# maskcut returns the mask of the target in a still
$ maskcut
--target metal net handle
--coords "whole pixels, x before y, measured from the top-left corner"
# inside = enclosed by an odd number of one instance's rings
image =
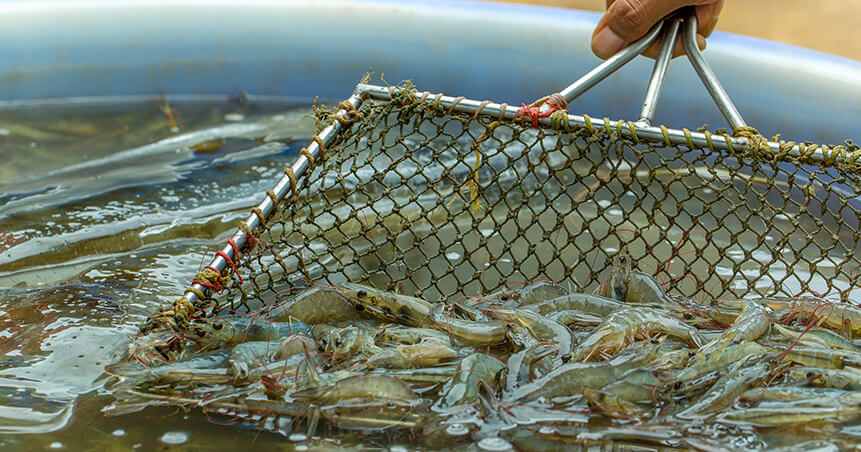
[[[558,108],[562,108],[614,73],[648,48],[661,36],[662,43],[657,55],[639,118],[636,124],[644,126],[651,125],[664,80],[666,75],[680,28],[683,21],[682,42],[689,60],[720,111],[734,132],[746,129],[747,125],[699,50],[696,39],[697,27],[697,20],[694,8],[683,8],[659,22],[643,37],[621,50],[558,93],[552,94],[536,101],[533,105],[538,107],[548,102]]]

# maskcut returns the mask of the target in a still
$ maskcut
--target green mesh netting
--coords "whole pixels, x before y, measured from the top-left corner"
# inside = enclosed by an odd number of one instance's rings
[[[303,181],[299,190],[280,203],[276,214],[253,235],[261,241],[241,258],[242,285],[236,277],[230,290],[214,297],[219,307],[248,310],[291,296],[291,288],[348,281],[361,282],[435,301],[488,294],[506,285],[546,278],[562,282],[573,290],[589,291],[595,288],[614,257],[626,251],[640,270],[654,274],[670,293],[703,300],[719,297],[780,294],[794,295],[807,291],[847,298],[858,280],[859,208],[855,181],[837,170],[785,162],[760,162],[702,149],[639,144],[603,130],[534,129],[528,121],[497,121],[495,117],[449,113],[431,103],[367,101],[359,108],[364,118],[339,134],[326,150],[326,158]]]

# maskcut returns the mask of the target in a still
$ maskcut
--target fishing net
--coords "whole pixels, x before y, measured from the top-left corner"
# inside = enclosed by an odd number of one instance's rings
[[[290,299],[296,288],[353,281],[434,301],[486,295],[506,287],[541,279],[557,281],[576,292],[593,291],[615,257],[627,254],[636,268],[654,275],[671,294],[708,301],[723,297],[783,294],[793,296],[806,292],[849,298],[859,276],[858,147],[769,142],[748,130],[736,131],[740,138],[723,133],[679,131],[569,114],[565,109],[552,113],[420,92],[408,84],[400,87],[363,86],[335,112],[317,109],[320,132],[219,253],[214,264],[198,274],[188,294],[156,317],[178,323],[199,311],[237,310],[247,312]]]

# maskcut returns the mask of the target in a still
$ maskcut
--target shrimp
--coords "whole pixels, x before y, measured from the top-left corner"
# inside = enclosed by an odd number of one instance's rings
[[[767,401],[793,400],[808,399],[837,398],[846,394],[846,391],[840,389],[813,387],[783,386],[771,386],[751,389],[742,394],[741,399],[754,402]]]
[[[505,306],[518,307],[539,303],[551,299],[566,295],[567,291],[559,285],[545,281],[540,281],[512,290],[504,289],[486,296],[485,299],[502,301]]]
[[[694,328],[675,318],[656,309],[641,307],[624,309],[608,316],[595,330],[588,338],[579,345],[572,355],[573,359],[580,361],[587,360],[601,351],[612,349],[620,349],[635,338],[647,338],[657,333],[662,333],[679,338],[698,347],[704,342],[702,335]]]
[[[197,320],[193,321],[187,329],[187,337],[198,343],[202,350],[211,350],[248,341],[274,341],[295,334],[307,334],[310,330],[310,326],[298,320],[292,320],[284,322],[275,322],[247,316],[229,315]]]
[[[527,309],[537,312],[542,315],[547,315],[553,312],[565,310],[576,310],[603,317],[611,314],[626,307],[625,305],[615,300],[596,295],[577,293],[567,295],[524,307]]]
[[[232,379],[226,366],[228,359],[228,352],[223,350],[199,354],[189,359],[172,362],[157,366],[135,363],[120,363],[106,366],[105,370],[107,374],[116,376],[128,381],[130,385],[153,384],[191,383],[220,384],[228,383]]]
[[[479,382],[492,383],[497,373],[506,366],[501,361],[491,356],[479,353],[473,353],[459,362],[457,372],[444,388],[444,394],[439,401],[440,407],[444,408],[472,401],[477,397],[478,393],[477,389]]]
[[[429,339],[416,344],[404,345],[400,345],[392,349],[383,350],[368,358],[367,362],[368,368],[397,368],[401,369],[432,366],[454,360],[458,357],[458,352],[447,344],[441,341],[433,339]]]
[[[322,323],[330,323],[360,320],[364,318],[347,299],[346,297],[333,288],[323,287],[316,287],[303,291],[288,302],[280,302],[266,313],[266,317],[275,321],[284,321],[291,317],[311,325]]]
[[[614,260],[608,277],[596,289],[595,294],[601,296],[628,303],[658,303],[669,304],[671,301],[662,287],[652,276],[642,272],[631,270],[631,258],[626,254],[619,254]]]
[[[731,406],[742,394],[753,386],[760,379],[769,373],[770,367],[767,362],[761,361],[752,366],[745,366],[741,363],[728,373],[722,377],[700,398],[693,404],[675,416],[682,419],[692,419],[701,418]]]
[[[571,325],[584,326],[598,326],[603,320],[601,317],[583,312],[578,310],[563,310],[548,314],[546,317],[551,320],[567,326]]]
[[[439,330],[426,328],[418,328],[398,326],[389,326],[381,329],[375,336],[375,342],[393,344],[397,343],[402,344],[416,344],[428,339],[434,339],[446,341],[450,338],[447,335]]]
[[[768,329],[772,322],[771,316],[772,310],[754,301],[749,301],[730,327],[726,330],[717,338],[702,348],[701,353],[706,353],[710,351],[715,347],[725,348],[731,343],[737,343],[745,341],[754,341],[760,338]]]
[[[819,387],[831,388],[850,391],[857,391],[861,390],[861,370],[853,368],[845,368],[841,370],[812,367],[792,367],[786,373],[786,378],[791,381],[800,382],[807,382],[806,384]]]
[[[416,400],[416,394],[408,385],[398,378],[385,375],[372,374],[354,376],[343,379],[331,385],[294,392],[291,396],[294,400],[300,401],[313,402],[321,405],[344,404],[350,401],[398,402],[407,403]]]
[[[857,368],[861,366],[861,353],[842,350],[827,349],[795,346],[790,348],[785,352],[788,359],[804,366],[810,366],[821,367],[831,369],[842,369],[846,366]]]
[[[507,326],[502,322],[497,320],[483,321],[484,322],[460,319],[452,316],[447,316],[445,313],[446,304],[440,303],[430,309],[428,318],[431,324],[436,328],[451,335],[466,344],[475,346],[486,345],[494,345],[502,342],[506,339]]]
[[[633,402],[626,400],[613,393],[597,389],[588,388],[583,388],[583,394],[590,406],[610,417],[625,419],[635,419],[640,418],[646,415],[647,410]]]
[[[506,393],[511,393],[520,386],[522,382],[528,381],[530,377],[530,373],[533,363],[555,352],[555,347],[542,344],[537,344],[533,346],[515,353],[510,356],[503,371],[502,378],[505,383],[505,389]]]
[[[780,333],[791,340],[799,339],[799,343],[807,343],[818,347],[839,349],[856,352],[861,351],[859,347],[839,334],[827,329],[812,327],[813,328],[784,326],[776,323],[773,327]]]
[[[349,357],[358,354],[366,354],[375,353],[381,350],[374,342],[374,333],[368,329],[351,326],[340,328],[322,324],[312,327],[311,334],[325,352],[341,356]]]
[[[693,361],[675,375],[676,380],[680,382],[690,381],[708,373],[725,368],[730,365],[754,355],[775,354],[771,349],[754,342],[745,341],[739,344],[733,344],[728,346],[720,353],[702,354],[698,354],[693,357]]]
[[[818,299],[810,298],[791,299],[775,298],[764,298],[761,303],[775,310],[784,310],[801,311],[813,314],[820,318],[821,324],[837,331],[849,330],[853,337],[861,336],[861,307],[846,302],[826,302]]]
[[[567,361],[570,357],[572,345],[572,338],[570,333],[566,326],[538,314],[534,312],[523,309],[498,309],[492,312],[500,319],[511,324],[518,323],[522,325],[529,330],[530,334],[538,340],[551,342],[557,345],[559,353],[563,361]]]
[[[861,419],[861,406],[839,406],[817,407],[805,407],[801,410],[797,405],[787,404],[785,406],[773,405],[766,407],[746,408],[729,411],[719,417],[719,422],[733,424],[752,425],[760,427],[770,427],[798,425],[829,419],[833,419],[848,423]]]
[[[232,371],[233,375],[243,378],[247,377],[249,369],[264,365],[272,361],[277,354],[282,342],[258,341],[241,343],[235,346],[229,355],[228,362]]]
[[[339,287],[340,292],[353,304],[356,310],[367,312],[374,316],[385,320],[412,326],[422,326],[427,320],[431,304],[423,300],[414,297],[382,291],[374,288],[346,282]]]
[[[625,401],[639,403],[653,403],[655,399],[666,386],[666,384],[656,377],[654,371],[649,367],[642,367],[633,369],[623,374],[615,381],[608,384],[601,388],[602,391],[613,395]]]
[[[654,359],[660,347],[658,344],[648,344],[643,346],[630,349],[628,353],[617,356],[609,361],[593,362],[573,362],[560,366],[542,377],[513,391],[511,398],[516,401],[525,402],[537,400],[541,398],[550,399],[561,396],[579,395],[584,387],[599,388],[617,379],[622,374],[632,369],[646,365]]]

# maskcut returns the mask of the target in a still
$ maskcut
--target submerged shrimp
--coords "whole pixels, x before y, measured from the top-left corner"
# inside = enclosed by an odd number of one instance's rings
[[[665,313],[655,309],[642,307],[624,309],[614,313],[607,317],[584,342],[579,345],[572,355],[573,359],[580,361],[589,359],[596,354],[607,350],[620,349],[634,340],[648,338],[656,334],[664,334],[679,338],[700,348],[704,341],[703,337],[696,329]]]
[[[349,377],[341,380],[331,385],[294,392],[291,396],[294,400],[313,402],[323,405],[342,404],[352,400],[359,400],[381,402],[402,402],[407,403],[416,399],[416,394],[408,385],[398,378],[385,375],[370,374]]]

